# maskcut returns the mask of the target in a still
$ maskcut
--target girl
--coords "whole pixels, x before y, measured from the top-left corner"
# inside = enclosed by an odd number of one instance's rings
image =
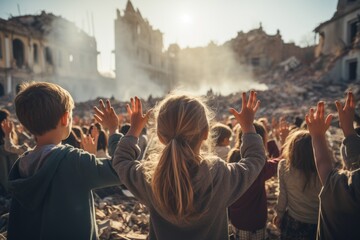
[[[157,158],[149,158],[156,162],[154,169],[150,168],[144,163],[136,160],[139,153],[138,138],[149,117],[149,112],[143,116],[141,101],[136,97],[131,100],[131,106],[126,106],[131,120],[131,126],[127,134],[119,141],[113,160],[113,166],[121,180],[134,195],[149,208],[151,221],[149,239],[215,239],[213,240],[228,239],[228,226],[226,208],[242,195],[255,179],[264,165],[266,157],[261,137],[255,133],[253,124],[254,116],[259,106],[255,92],[251,92],[248,102],[244,92],[242,96],[242,108],[240,113],[233,109],[231,111],[241,126],[244,132],[242,151],[243,159],[238,163],[229,164],[217,157],[210,157],[202,154],[200,150],[209,133],[209,124],[208,111],[206,105],[196,98],[183,95],[169,95],[157,107],[155,113],[155,129],[163,149]],[[107,101],[107,106],[101,105],[101,109],[96,109],[96,119],[111,131],[115,130],[116,114]],[[110,122],[115,124],[108,126]]]
[[[286,140],[283,151],[284,160],[280,161],[278,169],[279,185],[280,193],[279,191],[278,202],[276,208],[277,215],[274,220],[276,226],[281,229],[281,239],[315,239],[318,219],[319,201],[318,195],[321,189],[321,184],[316,171],[310,133],[306,130],[299,130],[290,134]]]
[[[10,118],[10,112],[5,109],[0,109],[0,121],[1,125],[0,130],[0,195],[6,195],[8,191],[8,175],[11,168],[18,156],[17,154],[9,151],[10,149],[6,146],[11,144],[7,143],[11,140],[11,134],[14,139],[16,138],[16,134],[13,128],[13,124]]]
[[[215,151],[216,155],[220,157],[221,159],[226,160],[228,154],[230,150],[230,140],[233,134],[231,128],[226,125],[221,123],[217,123],[211,128],[212,138],[214,139],[215,143]]]

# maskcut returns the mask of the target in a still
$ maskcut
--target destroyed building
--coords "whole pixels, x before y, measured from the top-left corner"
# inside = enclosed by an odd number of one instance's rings
[[[299,61],[305,63],[309,63],[314,59],[313,47],[308,47],[302,48],[292,43],[285,43],[283,40],[279,29],[275,35],[270,35],[265,32],[260,24],[260,28],[251,30],[246,33],[240,31],[235,38],[226,43],[230,45],[237,55],[238,60],[240,63],[252,66],[255,72],[266,72],[280,63],[290,58],[295,58]]]
[[[337,9],[332,18],[327,21],[322,23],[314,30],[319,38],[319,42],[316,48],[316,56],[320,58],[333,58],[333,64],[330,66],[329,77],[333,82],[350,82],[358,80],[359,76],[360,48],[360,0],[338,0]]]
[[[61,85],[72,93],[76,100],[86,100],[92,97],[100,94],[97,89],[90,85],[99,81],[107,81],[108,85],[113,81],[100,75],[97,69],[97,47],[95,38],[90,36],[80,29],[73,23],[61,17],[42,11],[40,15],[26,15],[8,18],[8,20],[0,19],[0,96],[7,95],[14,96],[19,89],[19,84],[26,81],[42,81],[53,82]]]
[[[136,11],[130,0],[128,0],[123,15],[117,8],[117,17],[114,24],[115,30],[115,63],[116,81],[120,88],[121,89],[127,88],[135,82],[143,84],[149,84],[152,82],[164,87],[164,92],[168,91],[171,86],[172,80],[168,65],[167,55],[163,53],[163,35],[160,30],[154,29],[147,20],[143,18],[138,8]]]

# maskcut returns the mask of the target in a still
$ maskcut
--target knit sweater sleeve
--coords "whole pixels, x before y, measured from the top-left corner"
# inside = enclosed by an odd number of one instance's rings
[[[149,201],[150,191],[149,183],[147,182],[142,163],[136,160],[140,153],[140,149],[138,145],[138,138],[131,136],[124,136],[119,142],[115,151],[112,163],[113,167],[117,173],[121,181],[132,193],[136,198],[146,205],[148,205]]]
[[[228,207],[237,200],[252,184],[258,176],[264,165],[266,158],[264,146],[261,138],[258,134],[252,133],[248,133],[243,135],[242,144],[240,150],[242,158],[239,162],[235,163],[228,164],[224,163],[224,172],[222,176],[220,176],[221,180],[221,184],[224,189],[224,198],[226,195],[226,203]]]
[[[286,190],[284,174],[285,174],[285,160],[281,160],[278,166],[279,190],[279,195],[277,200],[277,204],[275,207],[276,213],[277,211],[277,216],[281,219],[283,216],[286,210],[287,204],[287,194]]]
[[[88,189],[94,189],[99,188],[116,185],[121,185],[118,177],[111,165],[111,160],[105,159],[96,158],[96,156],[80,149],[74,148],[70,148],[67,158],[69,158],[69,162],[71,162],[71,167],[76,171],[77,175],[81,181],[83,181],[84,185],[88,187]]]

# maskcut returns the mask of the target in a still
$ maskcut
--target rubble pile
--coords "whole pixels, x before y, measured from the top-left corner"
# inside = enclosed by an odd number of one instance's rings
[[[360,96],[360,84],[358,80],[351,83],[339,82],[333,82],[328,78],[327,73],[332,60],[321,59],[315,61],[310,67],[297,62],[294,68],[285,68],[281,65],[265,74],[258,76],[258,81],[267,85],[268,89],[264,91],[258,91],[258,97],[261,102],[261,106],[256,117],[280,118],[284,117],[291,123],[295,117],[304,117],[310,107],[315,107],[318,101],[323,100],[326,104],[326,113],[334,113],[334,119],[328,134],[330,145],[335,153],[336,160],[340,160],[340,145],[343,137],[336,114],[335,100],[343,100],[346,92],[352,90],[356,99],[356,106],[359,106],[360,99],[355,96]],[[149,211],[135,199],[124,195],[114,194],[101,198],[95,194],[96,218],[100,239],[145,239],[149,231]],[[209,105],[216,114],[216,121],[226,121],[229,115],[228,107],[241,108],[241,96],[239,92],[224,96],[210,92],[207,96]],[[276,176],[266,182],[266,189],[268,197],[268,219],[267,228],[269,239],[279,239],[279,230],[271,223],[275,213],[274,208],[278,194],[278,181]],[[77,103],[74,112],[74,118],[90,121],[93,117],[93,106],[98,106],[99,98],[87,102]],[[8,218],[9,198],[0,198],[0,240],[6,238],[6,229]],[[110,100],[116,112],[126,119],[126,103],[114,99]],[[14,115],[14,105],[8,97],[2,97],[0,101],[0,108],[6,108]],[[151,108],[159,100],[151,97],[143,101],[145,110]],[[292,59],[289,63],[294,63]]]
[[[118,194],[109,196],[102,199],[98,197],[94,199],[96,208],[95,212],[99,235],[101,240],[109,239],[130,240],[128,239],[139,240],[146,239],[149,229],[149,214],[146,207],[138,202],[135,198],[128,197]]]

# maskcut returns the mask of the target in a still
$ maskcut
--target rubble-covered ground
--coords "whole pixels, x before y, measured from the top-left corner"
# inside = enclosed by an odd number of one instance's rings
[[[336,100],[343,100],[347,91],[353,91],[357,102],[356,106],[359,106],[360,98],[360,85],[359,81],[350,83],[338,82],[333,82],[327,77],[328,70],[332,64],[331,60],[318,59],[312,66],[301,65],[291,71],[285,71],[280,68],[276,68],[263,75],[258,76],[259,81],[268,85],[269,89],[265,91],[258,92],[258,97],[261,101],[261,107],[257,113],[257,117],[268,117],[270,121],[272,117],[285,117],[290,123],[297,116],[304,117],[310,107],[315,107],[317,102],[321,100],[326,103],[326,113],[333,113],[335,117],[329,132],[329,141],[337,159],[339,159],[339,149],[342,138],[342,133],[338,126],[338,121],[336,117],[336,108],[334,102]],[[149,217],[147,209],[134,198],[126,196],[120,191],[103,198],[101,198],[95,195],[96,211],[96,218],[98,224],[100,239],[146,239],[149,228]],[[227,96],[223,96],[215,94],[209,94],[209,104],[216,114],[217,120],[223,120],[229,115],[228,110],[229,107],[234,107],[239,109],[241,105],[241,97],[240,93],[235,93]],[[268,222],[267,226],[269,239],[278,239],[279,233],[271,222],[274,215],[274,207],[277,197],[277,177],[274,177],[267,182],[266,187],[268,198]],[[0,240],[6,238],[6,229],[8,218],[9,198],[0,197]],[[91,119],[93,106],[97,105],[98,99],[96,100],[76,104],[74,115],[82,119]],[[112,99],[111,101],[117,113],[125,113],[125,103]],[[4,107],[14,113],[14,106],[7,98],[0,100],[0,107]],[[143,100],[145,108],[150,108],[159,100],[150,98],[146,100]],[[320,61],[329,61],[324,63]]]

